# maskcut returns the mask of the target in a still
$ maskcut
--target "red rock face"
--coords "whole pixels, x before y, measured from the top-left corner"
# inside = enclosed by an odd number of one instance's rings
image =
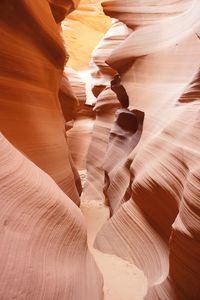
[[[64,118],[64,120],[66,123],[71,121],[75,119],[77,113],[78,105],[78,100],[72,88],[66,72],[64,72],[62,78],[60,85],[59,92],[59,99],[62,111]]]
[[[30,159],[51,176],[69,197],[78,204],[80,200],[78,194],[74,181],[74,177],[68,156],[69,156],[68,150],[65,138],[64,123],[61,115],[58,98],[58,92],[61,78],[66,57],[66,53],[58,30],[58,26],[55,22],[47,1],[30,1],[26,2],[20,1],[0,1],[1,26],[0,31],[2,36],[0,65],[1,63],[1,76],[0,85],[1,95],[0,104],[1,108],[0,113],[0,123],[1,129],[6,138]],[[44,12],[42,17],[40,11]]]
[[[123,140],[115,142],[111,138],[108,147],[109,155],[105,156],[104,166],[111,170],[110,181],[107,188],[107,197],[114,215],[101,229],[96,240],[96,247],[105,252],[117,255],[135,264],[144,271],[148,279],[149,287],[146,299],[199,299],[200,293],[199,282],[200,278],[198,254],[200,250],[199,234],[200,230],[199,219],[199,165],[200,156],[199,151],[199,101],[200,93],[199,84],[200,46],[198,33],[200,24],[199,18],[200,8],[198,1],[147,1],[127,1],[122,5],[122,1],[102,1],[105,13],[122,21],[134,31],[115,49],[107,60],[108,64],[120,73],[123,85],[129,96],[129,109],[137,109],[145,113],[142,135],[139,145],[120,161],[115,159],[115,155],[111,156],[111,150],[118,155],[128,148],[127,137],[123,135]]]

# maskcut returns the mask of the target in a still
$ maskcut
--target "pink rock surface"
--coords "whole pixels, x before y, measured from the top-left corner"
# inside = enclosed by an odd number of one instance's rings
[[[77,113],[75,117],[75,119],[79,118],[80,117],[85,117],[94,118],[95,116],[92,105],[87,105],[87,98],[88,96],[86,90],[86,84],[85,79],[82,78],[80,74],[80,73],[69,67],[66,67],[65,69],[65,73],[66,75],[69,80],[72,90],[76,97],[78,101]]]
[[[103,185],[104,187],[104,171],[102,167],[104,155],[105,155],[108,143],[110,130],[115,117],[115,111],[119,105],[116,101],[116,97],[114,93],[109,88],[105,88],[101,93],[95,106],[96,112],[96,119],[93,126],[91,142],[89,146],[86,164],[87,172],[87,178],[86,182],[82,196],[82,201],[89,201],[94,200],[104,202]],[[100,102],[102,98],[102,103]]]
[[[99,94],[105,87],[110,86],[110,81],[114,78],[112,77],[116,74],[116,70],[111,68],[106,62],[107,59],[115,48],[125,39],[127,38],[132,31],[126,25],[122,23],[117,20],[113,20],[111,28],[107,31],[103,38],[94,50],[92,56],[91,63],[90,61],[92,80],[92,89],[95,96],[98,97]]]
[[[131,187],[132,177],[129,169],[130,165],[129,160],[127,163],[127,157],[133,150],[137,145],[140,140],[143,129],[144,113],[137,110],[135,110],[132,112],[127,109],[122,108],[115,111],[116,119],[112,127],[111,127],[109,140],[105,156],[103,162],[103,168],[105,172],[106,176],[106,183],[104,187],[104,193],[109,204],[111,214],[119,208],[123,202],[125,202],[130,199],[131,193]],[[118,170],[122,168],[123,170],[121,175]],[[115,183],[120,182],[120,185]]]
[[[86,101],[85,83],[80,76],[78,72],[73,69],[69,67],[66,67],[65,69],[65,73],[66,73],[73,91],[78,99],[78,101],[82,103],[82,102],[85,103]]]
[[[113,69],[106,64],[106,60],[112,52],[116,46],[120,44],[122,40],[128,36],[131,30],[130,30],[123,24],[115,20],[103,39],[94,51],[91,62],[92,78],[92,89],[94,94],[97,98],[94,109],[96,113],[96,120],[94,124],[92,139],[88,152],[87,161],[87,166],[86,164],[88,175],[82,198],[84,201],[96,200],[104,203],[104,196],[103,189],[105,177],[103,167],[103,161],[106,151],[109,139],[109,135],[111,127],[115,119],[115,110],[121,106],[115,94],[110,87],[110,82],[117,71]]]
[[[92,130],[93,118],[83,112],[76,114],[78,102],[85,103],[84,85],[71,69],[68,74],[69,79],[62,77],[67,56],[60,33],[60,21],[78,5],[80,1],[54,0],[45,1],[33,0],[24,1],[2,0],[0,6],[1,55],[0,60],[0,125],[3,133],[0,137],[1,236],[0,251],[0,299],[15,299],[102,300],[102,278],[88,250],[85,224],[78,206],[81,182],[73,162],[87,178],[82,199],[91,203],[85,205],[86,213],[89,207],[105,209],[105,223],[98,233],[95,242],[95,247],[106,254],[96,251],[99,262],[106,257],[121,258],[121,263],[134,264],[145,273],[148,283],[147,300],[196,300],[200,298],[200,265],[199,261],[200,247],[200,124],[199,120],[200,96],[200,0],[165,0],[135,1],[109,0],[103,1],[103,8],[106,14],[117,19],[95,50],[92,59],[93,92],[97,99],[95,106],[96,120]],[[83,7],[69,17],[65,24],[73,24],[75,30],[69,38],[80,35],[80,41],[85,43],[88,32],[99,33],[96,42],[109,26],[110,21],[101,29],[102,21],[107,20],[95,0],[82,0]],[[118,71],[130,102],[122,108],[110,86],[110,82]],[[81,52],[79,46],[80,60],[73,56],[70,63],[83,69],[88,64],[82,61],[90,51]],[[71,156],[66,140],[64,124],[64,118],[68,122],[76,119],[72,130],[67,132],[72,152]],[[83,171],[86,165],[85,158],[88,147],[87,177]],[[79,17],[83,27],[78,31]],[[64,117],[59,102],[59,91]],[[95,224],[99,217],[94,212]],[[135,119],[134,112],[139,125],[135,127]],[[108,208],[104,206],[106,201],[110,210],[110,219]],[[144,111],[144,121],[140,118]],[[96,28],[90,31],[91,24]],[[85,46],[94,45],[93,41]],[[64,35],[66,40],[67,29]]]
[[[93,107],[90,105],[86,105],[87,96],[86,93],[86,85],[82,78],[80,77],[79,73],[71,68],[67,67],[65,69],[65,73],[69,79],[70,84],[73,92],[76,97],[78,104],[76,107],[76,112],[73,118],[73,122],[67,122],[66,127],[71,129],[67,131],[67,139],[69,148],[73,161],[75,165],[78,170],[86,170],[86,158],[89,145],[91,138],[94,120],[95,115],[93,111]],[[65,104],[66,102],[66,113],[69,114],[70,110],[68,106],[68,102],[69,100],[66,93]]]
[[[109,189],[109,198],[117,207],[113,216],[103,227],[97,236],[95,244],[98,249],[108,253],[117,255],[135,264],[144,271],[148,280],[149,288],[146,299],[178,300],[196,299],[200,298],[200,291],[199,286],[200,278],[198,254],[200,249],[199,234],[200,230],[199,215],[199,177],[200,145],[198,136],[200,131],[199,122],[199,98],[200,94],[199,83],[200,53],[199,33],[200,19],[200,7],[198,1],[131,1],[122,2],[117,1],[102,1],[105,13],[122,21],[134,30],[113,52],[106,61],[121,74],[122,82],[129,96],[129,109],[135,108],[145,112],[144,126],[141,140],[135,149],[125,158],[123,163],[115,169]],[[113,143],[116,152],[123,148],[124,142],[119,145]],[[116,165],[115,156],[108,158]]]
[[[63,299],[78,300],[103,299],[102,290],[102,278],[91,255],[88,250],[86,231],[86,226],[82,215],[79,209],[62,191],[50,177],[27,158],[18,151],[0,134],[0,177],[1,199],[1,218],[0,233],[1,237],[0,250],[0,264],[1,268],[0,281],[0,298],[3,299]]]

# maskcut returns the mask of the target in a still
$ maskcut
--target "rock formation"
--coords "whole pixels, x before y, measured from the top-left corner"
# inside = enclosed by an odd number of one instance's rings
[[[77,72],[70,67],[65,68],[65,72],[69,80],[70,84],[78,102],[78,106],[76,108],[76,112],[73,119],[73,122],[67,122],[67,128],[71,129],[67,133],[67,139],[70,152],[72,156],[73,161],[76,167],[79,171],[86,169],[86,158],[89,145],[91,138],[92,130],[95,116],[93,110],[93,106],[85,104],[87,100],[86,89],[86,84]],[[66,113],[69,113],[69,106],[68,108],[69,99],[66,94],[65,102],[66,104]]]
[[[102,167],[104,157],[108,143],[110,130],[115,118],[115,113],[120,104],[115,94],[110,87],[110,82],[116,73],[114,69],[108,66],[106,60],[114,49],[118,45],[129,35],[130,31],[127,26],[118,21],[114,20],[111,27],[93,53],[91,64],[93,83],[92,89],[94,94],[97,98],[94,109],[96,113],[96,119],[93,130],[92,140],[89,148],[87,160],[87,166],[88,176],[82,199],[85,201],[96,200],[104,203],[104,198],[103,189],[105,177],[103,168]]]
[[[199,226],[199,165],[200,156],[199,149],[199,99],[200,93],[199,84],[200,50],[199,30],[200,26],[200,7],[198,1],[128,1],[124,3],[117,1],[103,1],[103,6],[105,13],[120,20],[134,31],[114,50],[106,61],[114,69],[120,74],[124,86],[129,96],[129,110],[136,109],[145,112],[142,136],[138,145],[128,154],[120,164],[115,160],[115,156],[111,157],[111,150],[106,157],[104,164],[109,164],[109,158],[113,163],[113,172],[107,188],[107,196],[110,203],[113,216],[103,227],[97,236],[95,244],[98,249],[108,253],[117,255],[135,264],[144,271],[147,277],[149,288],[146,299],[178,300],[189,299],[198,299],[200,295],[199,283],[200,279],[198,253],[200,253]],[[111,138],[108,150],[113,147],[112,152],[119,153],[126,145],[126,139],[120,143],[113,142]]]
[[[65,20],[62,25],[64,34],[64,38],[66,42],[67,49],[70,56],[68,63],[68,65],[76,70],[83,70],[87,69],[91,57],[91,53],[98,43],[103,37],[106,32],[111,26],[111,22],[110,18],[104,15],[102,8],[98,0],[80,0],[78,8],[68,16]]]
[[[127,263],[129,271],[133,263],[144,272],[149,284],[145,300],[196,300],[200,298],[200,164],[200,118],[200,0],[125,0],[102,0],[103,11],[97,0],[43,0],[11,1],[1,0],[0,5],[0,31],[1,35],[0,56],[0,125],[2,133],[0,137],[1,238],[0,249],[0,299],[103,300],[103,282],[102,277],[88,249],[86,227],[79,206],[82,187],[77,169],[82,171],[87,167],[87,179],[81,200],[90,202],[82,206],[83,211],[92,208],[90,213],[98,226],[100,218],[92,215],[94,206],[99,211],[103,208],[105,223],[96,236],[95,247],[104,253],[93,251],[98,258],[98,265],[104,255],[104,262],[112,256],[113,262]],[[68,66],[81,70],[86,68],[92,48],[102,38],[93,53],[90,65],[93,79],[92,90],[96,100],[94,107],[96,121],[91,107],[86,106],[85,85],[74,70],[64,67],[68,58],[61,33],[61,22],[64,18],[64,37],[71,56]],[[97,229],[90,228],[92,241]],[[104,14],[113,18],[112,23]],[[87,161],[84,159],[89,146]],[[67,17],[75,8],[79,8]]]
[[[59,31],[60,29],[58,24],[66,13],[76,6],[79,1],[42,1],[38,0],[18,1],[0,1],[0,32],[2,36],[0,63],[0,88],[1,92],[0,101],[0,126],[4,135],[0,134],[0,158],[1,226],[0,261],[1,270],[0,279],[0,298],[5,300],[12,299],[65,299],[76,300],[103,299],[102,277],[88,249],[85,223],[80,210],[73,202],[79,203],[80,183],[77,172],[73,165],[66,141],[64,124],[64,120],[58,98],[59,90],[75,98],[66,79],[61,82],[65,62],[67,57]],[[73,118],[68,111],[65,117]]]
[[[88,250],[85,222],[79,208],[68,198],[50,177],[27,158],[18,151],[0,134],[0,167],[1,209],[0,215],[1,219],[0,232],[1,232],[0,255],[1,274],[0,275],[0,298],[5,300],[10,299],[46,299],[59,300],[63,299],[78,300],[103,299],[102,286],[102,278],[91,255]]]
[[[1,73],[0,88],[1,92],[0,105],[0,123],[1,131],[9,141],[52,177],[62,189],[72,200],[78,204],[80,200],[77,189],[74,182],[74,176],[69,159],[69,155],[64,132],[64,125],[60,110],[58,98],[58,91],[65,61],[66,61],[66,54],[62,40],[59,34],[59,28],[52,15],[47,1],[13,1],[1,1],[0,8],[0,31],[2,36],[0,65],[1,63]],[[50,1],[55,4],[59,3],[66,12],[71,2],[62,1]]]
[[[66,122],[65,127],[68,127],[65,129],[68,129],[72,123],[72,119],[73,121],[76,117],[79,104],[79,102],[77,98],[71,85],[71,83],[69,79],[69,71],[68,73],[64,72],[61,81],[59,91],[59,99],[62,111],[64,118],[64,122]]]

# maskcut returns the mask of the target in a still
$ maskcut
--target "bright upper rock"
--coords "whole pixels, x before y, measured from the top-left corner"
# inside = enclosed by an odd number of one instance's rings
[[[91,1],[92,0],[85,1],[80,1],[78,8],[67,17],[63,23],[64,38],[66,42],[67,50],[70,56],[68,63],[68,65],[77,70],[82,70],[87,69],[91,56],[93,50],[104,35],[106,31],[110,28],[111,24],[111,19],[105,16],[100,5],[99,1],[95,0]]]
[[[114,69],[120,73],[123,85],[129,96],[129,109],[138,109],[145,113],[142,135],[138,145],[119,163],[115,155],[108,154],[106,158],[112,165],[112,172],[106,176],[108,204],[114,209],[114,215],[103,227],[97,236],[96,245],[102,251],[119,256],[135,264],[142,269],[147,277],[149,287],[146,299],[179,300],[196,299],[200,297],[199,283],[200,279],[198,254],[200,250],[199,234],[200,230],[199,221],[199,176],[200,146],[198,137],[200,132],[199,123],[200,93],[199,84],[200,50],[199,30],[200,24],[200,10],[199,1],[123,1],[103,1],[103,7],[106,14],[123,22],[134,31],[114,50],[106,61]],[[126,137],[120,130],[118,139],[110,139],[107,147],[120,155],[128,146]],[[106,127],[106,120],[100,125]]]

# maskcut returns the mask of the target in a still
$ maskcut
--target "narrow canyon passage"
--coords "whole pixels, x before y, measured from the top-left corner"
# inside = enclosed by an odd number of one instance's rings
[[[0,7],[0,192],[0,300],[200,300],[200,84],[200,0],[194,0],[25,0],[0,0]]]
[[[88,238],[89,246],[99,268],[102,273],[104,280],[104,299],[107,300],[142,300],[146,294],[147,288],[147,282],[143,272],[138,269],[135,265],[128,262],[115,255],[107,254],[93,248],[93,243],[95,238],[98,231],[104,223],[108,220],[109,216],[109,211],[108,207],[103,206],[94,202],[84,203],[81,205],[81,209],[86,219],[87,225]]]

